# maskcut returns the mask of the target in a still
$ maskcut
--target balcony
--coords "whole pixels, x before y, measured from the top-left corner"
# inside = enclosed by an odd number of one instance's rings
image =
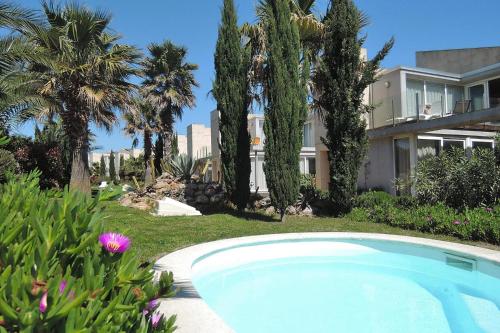
[[[399,126],[403,124],[423,122],[448,117],[452,117],[471,113],[482,112],[486,110],[496,109],[500,107],[500,78],[477,83],[470,85],[462,86],[411,79],[406,80],[406,90],[399,96],[387,97],[379,100],[375,98],[373,102],[376,107],[369,115],[369,129]],[[480,114],[476,117],[461,117],[465,119],[481,118]]]

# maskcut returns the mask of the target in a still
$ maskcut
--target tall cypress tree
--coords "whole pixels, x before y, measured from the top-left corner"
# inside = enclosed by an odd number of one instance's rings
[[[155,169],[157,175],[161,175],[162,173],[162,169],[161,162],[163,158],[164,147],[163,146],[163,140],[162,136],[158,133],[157,138],[157,139],[155,143],[154,163]]]
[[[111,152],[109,158],[109,171],[110,179],[112,182],[116,181],[116,175],[115,160],[115,156],[113,151],[111,149]]]
[[[386,43],[382,49],[372,60],[367,61],[362,58],[361,48],[366,38],[359,38],[360,31],[363,27],[366,19],[356,7],[352,0],[336,0],[330,2],[324,21],[325,28],[324,45],[324,50],[315,79],[315,83],[320,92],[318,102],[323,121],[327,131],[322,141],[328,149],[329,168],[330,176],[329,191],[333,206],[335,215],[343,214],[350,211],[355,193],[358,172],[365,155],[367,143],[366,124],[362,116],[370,106],[363,105],[363,98],[366,88],[376,81],[376,74],[381,62],[393,46],[393,39]]]
[[[291,20],[291,14],[288,0],[272,0],[267,7],[269,19],[267,23],[268,57],[267,64],[268,68],[267,79],[267,86],[264,129],[266,138],[265,147],[265,161],[264,170],[272,204],[278,210],[283,221],[287,207],[296,201],[299,191],[300,176],[299,159],[302,143],[303,127],[307,113],[307,97],[304,74],[300,74],[300,60],[301,52],[298,28]],[[309,69],[306,61],[303,67],[303,73],[307,73]]]
[[[221,134],[220,142],[222,174],[224,187],[231,201],[235,203],[240,211],[244,209],[248,201],[250,190],[249,184],[250,180],[250,137],[248,131],[248,119],[247,78],[247,69],[248,63],[246,53],[242,44],[233,0],[224,0],[222,12],[222,21],[220,26],[215,55],[215,61],[216,78],[214,82],[213,91],[220,117],[219,129]]]
[[[103,155],[101,155],[100,164],[100,174],[101,180],[104,180],[106,176],[106,167],[105,160]]]

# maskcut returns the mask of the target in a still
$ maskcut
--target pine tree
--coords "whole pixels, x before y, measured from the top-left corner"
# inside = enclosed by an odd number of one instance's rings
[[[99,167],[100,175],[101,180],[104,180],[106,176],[106,167],[105,160],[103,155],[101,155],[100,164],[100,169]]]
[[[114,182],[118,179],[116,179],[115,156],[113,151],[111,149],[111,152],[109,158],[109,171],[110,179],[113,183]]]
[[[365,61],[361,54],[361,48],[365,39],[358,36],[367,19],[356,7],[352,0],[331,0],[324,22],[325,27],[324,50],[317,73],[314,79],[320,93],[318,102],[323,121],[327,131],[326,136],[322,140],[328,150],[329,168],[330,176],[329,191],[335,215],[343,214],[350,211],[356,190],[356,185],[359,169],[365,156],[367,143],[366,124],[362,115],[371,107],[363,105],[364,92],[369,85],[375,82],[380,63],[388,53],[394,43],[393,39],[386,43],[381,51],[370,61]]]
[[[265,163],[264,168],[267,185],[272,203],[279,213],[283,222],[287,207],[296,201],[299,193],[300,174],[299,159],[302,142],[303,127],[307,113],[305,78],[300,72],[300,45],[298,29],[292,20],[288,0],[273,0],[267,8],[269,20],[267,24],[268,52],[268,78],[268,88],[266,99],[264,130],[266,138],[265,147]],[[309,67],[306,61],[303,72],[307,74]]]
[[[250,137],[248,131],[248,107],[249,101],[247,97],[247,73],[248,63],[245,49],[242,45],[241,38],[237,23],[237,18],[233,0],[224,0],[222,12],[222,21],[220,26],[215,55],[215,61],[216,77],[213,88],[214,97],[217,101],[217,108],[220,113],[220,119],[219,128],[221,135],[220,143],[223,184],[226,192],[232,202],[236,204],[240,211],[244,210],[247,204],[250,192]]]

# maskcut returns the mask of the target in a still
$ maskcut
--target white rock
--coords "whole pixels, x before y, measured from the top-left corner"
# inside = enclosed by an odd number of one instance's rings
[[[198,216],[203,215],[193,207],[172,199],[170,198],[165,198],[162,200],[156,200],[156,209],[154,215],[159,216]]]

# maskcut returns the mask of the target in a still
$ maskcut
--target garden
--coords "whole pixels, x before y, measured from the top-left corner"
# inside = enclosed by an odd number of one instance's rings
[[[500,134],[493,148],[453,149],[419,159],[414,173],[404,180],[394,179],[398,197],[375,189],[357,190],[357,177],[369,145],[364,116],[373,106],[363,105],[363,92],[375,81],[382,62],[395,42],[391,38],[370,61],[360,56],[364,38],[359,36],[366,19],[351,0],[333,1],[321,19],[311,10],[315,1],[269,0],[259,2],[256,23],[239,25],[233,0],[224,0],[214,60],[215,76],[211,93],[220,113],[221,178],[207,181],[195,171],[199,162],[179,153],[175,126],[185,110],[195,106],[196,64],[187,62],[187,49],[168,40],[150,43],[145,54],[133,46],[122,43],[110,27],[111,15],[73,2],[60,6],[44,2],[39,12],[0,1],[0,27],[10,33],[1,37],[0,68],[0,332],[174,332],[176,316],[157,311],[161,300],[176,295],[173,286],[176,277],[167,272],[155,277],[152,271],[153,263],[164,255],[195,244],[243,236],[301,232],[355,232],[403,235],[462,243],[500,251]],[[299,158],[306,115],[318,111],[327,133],[320,139],[328,149],[329,191],[319,191],[313,177],[301,175]],[[125,124],[124,132],[133,140],[133,147],[143,143],[143,154],[126,160],[111,154],[109,161],[89,164],[89,155],[98,145],[92,132],[93,125],[110,130],[117,124]],[[264,169],[269,195],[250,192],[250,139],[247,114],[258,104],[265,116]],[[156,201],[167,196],[202,210],[203,216],[159,217],[152,214]],[[33,137],[15,134],[15,127],[30,120],[36,123]],[[110,186],[98,187],[105,180]]]

